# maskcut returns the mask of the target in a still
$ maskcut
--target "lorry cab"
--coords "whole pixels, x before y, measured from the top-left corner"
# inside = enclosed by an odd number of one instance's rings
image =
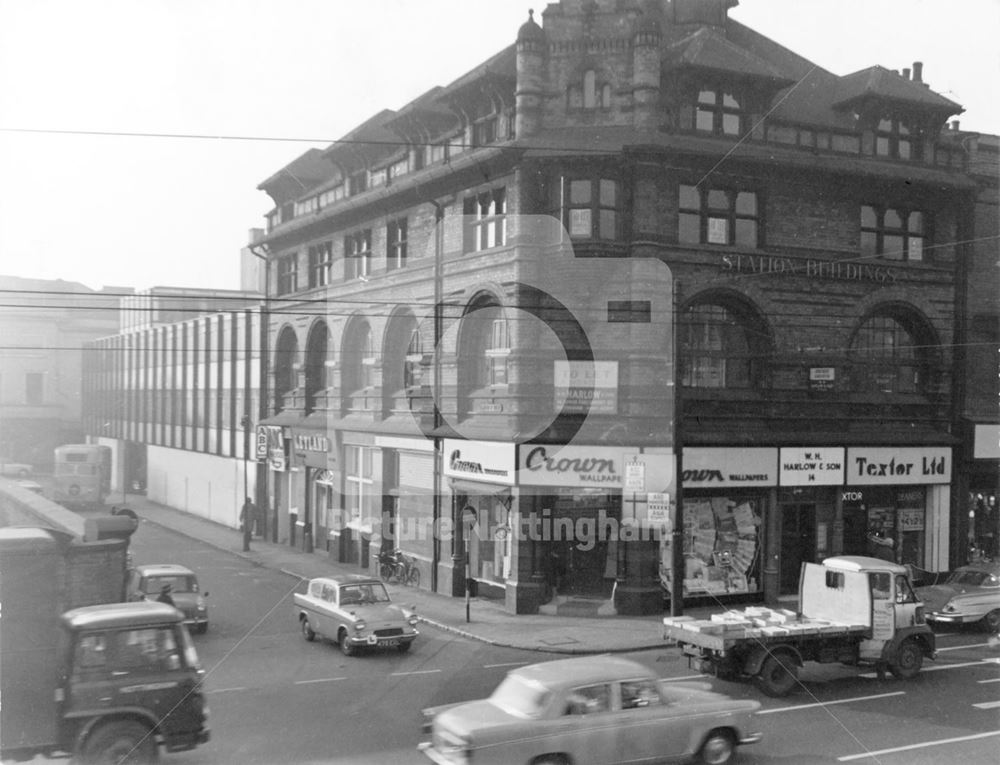
[[[925,655],[934,658],[934,638],[924,619],[923,604],[918,600],[910,582],[908,569],[904,566],[876,558],[863,556],[838,556],[825,559],[821,567],[834,574],[825,576],[826,594],[825,602],[834,604],[834,613],[827,612],[828,618],[846,618],[861,619],[870,626],[870,635],[860,644],[860,659],[871,661],[887,661],[908,638],[915,639]],[[847,594],[846,598],[829,597],[832,589],[839,589]],[[803,569],[803,587],[809,586],[805,579],[809,574]],[[838,579],[837,572],[843,572],[846,576]],[[838,585],[831,588],[831,583]]]
[[[67,726],[78,743],[63,742],[69,751],[74,751],[98,729],[107,726],[118,718],[142,722],[149,742],[161,742],[169,752],[188,749],[208,740],[207,709],[201,687],[204,673],[180,613],[165,603],[139,602],[79,608],[63,614],[64,642],[62,684],[57,693],[62,703],[62,719],[77,720],[79,724]]]

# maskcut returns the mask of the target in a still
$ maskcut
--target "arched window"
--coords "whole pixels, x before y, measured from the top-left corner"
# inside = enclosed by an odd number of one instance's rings
[[[416,318],[410,313],[406,312],[393,316],[386,330],[386,342],[383,355],[382,374],[382,391],[386,410],[403,409],[408,407],[407,399],[421,383],[423,359],[423,344]]]
[[[344,341],[343,356],[343,386],[345,401],[350,400],[355,401],[349,404],[349,408],[367,408],[367,404],[363,407],[355,400],[359,397],[365,398],[366,392],[374,386],[376,358],[371,330],[367,321],[361,321],[353,325]]]
[[[697,302],[682,313],[679,336],[683,385],[695,388],[727,388],[744,389],[760,386],[764,360],[771,349],[769,335],[761,319],[748,308],[735,302]]]
[[[934,341],[912,316],[887,310],[874,313],[859,326],[851,341],[850,355],[853,371],[854,389],[859,392],[912,393],[925,391],[930,373],[930,346],[934,345]]]
[[[291,327],[286,327],[281,330],[276,345],[274,361],[274,413],[280,413],[285,407],[285,397],[297,387],[297,380],[296,367],[298,352],[298,345],[296,333]]]
[[[471,308],[462,321],[459,361],[459,378],[462,395],[466,397],[477,391],[488,389],[490,394],[504,392],[508,383],[508,362],[511,347],[509,323],[502,307],[496,304],[490,297]],[[466,411],[473,405],[471,399],[466,398]]]
[[[328,387],[327,370],[327,362],[329,350],[329,332],[325,323],[320,321],[313,326],[307,339],[305,358],[305,406],[306,414],[313,412],[317,407],[317,396]]]
[[[611,88],[610,84],[605,83],[603,86],[601,92],[601,106],[606,109],[611,107]]]

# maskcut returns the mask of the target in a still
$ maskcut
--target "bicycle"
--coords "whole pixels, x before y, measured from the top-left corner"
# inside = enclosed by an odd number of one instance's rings
[[[392,552],[378,552],[379,570],[380,578],[387,583],[394,582],[409,586],[419,587],[420,579],[420,572],[414,559],[406,556],[401,550],[397,549]]]

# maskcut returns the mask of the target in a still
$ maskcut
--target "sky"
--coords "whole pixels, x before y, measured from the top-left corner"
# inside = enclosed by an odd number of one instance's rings
[[[383,108],[398,109],[435,85],[446,85],[511,43],[532,6],[538,19],[545,4],[526,0],[9,0],[0,0],[0,274],[81,282],[87,286],[239,288],[239,252],[273,204],[257,185],[311,147],[323,148]],[[839,76],[878,64],[897,71],[922,60],[924,79],[932,89],[964,106],[961,129],[1000,134],[1000,0],[741,0],[730,16]]]

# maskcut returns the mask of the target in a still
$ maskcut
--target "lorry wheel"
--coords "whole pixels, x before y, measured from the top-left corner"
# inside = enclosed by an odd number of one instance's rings
[[[151,765],[158,761],[158,750],[156,741],[149,727],[137,721],[125,720],[106,723],[100,726],[87,738],[82,747],[83,761],[87,765]]]
[[[714,729],[707,736],[698,753],[698,762],[708,765],[722,765],[730,761],[735,751],[734,738],[731,731],[723,729]]]
[[[755,682],[762,692],[769,696],[776,697],[786,696],[797,684],[798,667],[792,658],[784,654],[767,656],[759,672],[754,678]]]
[[[982,622],[987,631],[994,634],[1000,632],[1000,609],[994,609],[986,614]]]
[[[920,647],[914,639],[906,639],[898,648],[895,658],[889,665],[890,670],[897,679],[909,679],[917,675],[922,667],[923,653]]]

